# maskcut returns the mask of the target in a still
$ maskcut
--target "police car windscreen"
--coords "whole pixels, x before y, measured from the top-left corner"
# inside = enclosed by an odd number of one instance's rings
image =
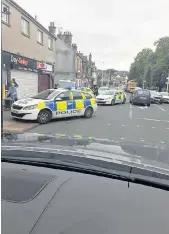
[[[49,100],[53,98],[58,94],[60,93],[60,91],[54,90],[53,90],[47,89],[49,90],[45,90],[32,97],[32,98],[37,99]]]
[[[103,94],[106,95],[114,95],[115,93],[115,91],[111,90],[106,90],[106,92],[105,90]]]

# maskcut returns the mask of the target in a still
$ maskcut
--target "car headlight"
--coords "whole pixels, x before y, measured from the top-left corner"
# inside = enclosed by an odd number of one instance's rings
[[[108,100],[112,98],[111,97],[107,97],[104,99]]]
[[[23,108],[23,110],[29,110],[36,109],[37,108],[37,104],[35,105],[28,106]]]

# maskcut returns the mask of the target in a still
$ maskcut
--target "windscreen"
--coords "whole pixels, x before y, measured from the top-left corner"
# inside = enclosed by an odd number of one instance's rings
[[[147,90],[143,90],[139,89],[141,90],[137,90],[138,94],[141,95],[150,95],[150,92]]]
[[[105,95],[114,95],[115,93],[115,91],[111,90],[107,90],[102,93]]]
[[[128,87],[136,87],[136,83],[128,83]]]
[[[32,97],[32,98],[37,99],[49,100],[53,98],[58,94],[60,93],[60,91],[54,90],[46,90],[44,91],[43,91]]]

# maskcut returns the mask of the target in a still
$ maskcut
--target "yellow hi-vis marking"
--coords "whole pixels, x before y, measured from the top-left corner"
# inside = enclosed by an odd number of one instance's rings
[[[81,139],[84,138],[80,135],[74,135],[73,137],[76,138]]]
[[[56,136],[63,136],[63,137],[67,135],[63,134],[56,134]]]
[[[57,111],[62,110],[64,111],[67,110],[67,102],[65,101],[60,101],[62,102],[58,102],[56,103]]]
[[[83,109],[84,107],[84,101],[82,100],[75,100],[75,105],[76,109]]]
[[[42,109],[46,107],[45,103],[43,102],[39,102],[38,105],[38,109]]]

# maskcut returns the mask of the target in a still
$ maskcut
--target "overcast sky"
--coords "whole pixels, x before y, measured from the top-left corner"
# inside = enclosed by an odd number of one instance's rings
[[[77,44],[79,50],[87,55],[91,52],[94,60],[100,69],[113,68],[121,70],[128,70],[132,61],[136,55],[142,48],[147,47],[153,48],[153,42],[157,40],[160,37],[169,36],[169,0],[99,0],[61,0],[63,1],[49,0],[45,1],[39,0],[16,0],[16,2],[33,16],[37,14],[38,21],[46,27],[48,27],[50,21],[54,21],[57,27],[62,27],[64,31],[71,31],[73,35],[73,42]]]

